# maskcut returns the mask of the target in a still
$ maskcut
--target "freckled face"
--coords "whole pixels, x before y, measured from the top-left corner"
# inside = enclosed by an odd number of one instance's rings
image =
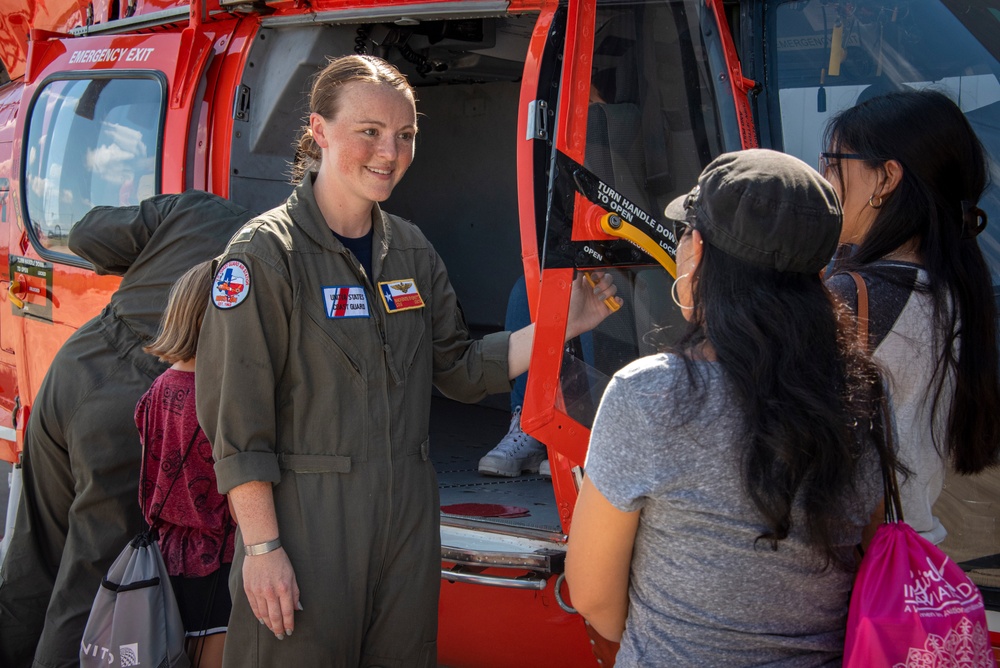
[[[314,137],[324,152],[319,175],[333,190],[343,206],[353,203],[363,206],[386,200],[413,160],[417,127],[414,101],[411,96],[388,85],[363,82],[352,82],[345,85],[338,103],[338,112],[332,120],[313,114],[309,117]]]

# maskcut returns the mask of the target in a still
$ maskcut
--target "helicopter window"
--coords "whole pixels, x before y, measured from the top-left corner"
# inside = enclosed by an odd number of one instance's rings
[[[689,190],[706,164],[725,149],[706,37],[714,32],[705,28],[706,12],[702,2],[638,2],[597,2],[597,7],[583,166],[610,188],[658,221],[667,202]],[[620,311],[591,332],[570,343],[562,362],[560,399],[566,414],[583,424],[591,425],[602,392],[613,373],[639,356],[652,353],[678,339],[686,324],[668,295],[674,279],[645,255],[634,259],[622,250],[627,244],[602,248],[602,254],[613,266],[601,270],[610,271],[624,303]],[[557,216],[548,221],[548,225],[561,224]]]
[[[24,150],[25,190],[30,236],[39,253],[56,260],[66,260],[68,233],[73,224],[92,208],[99,205],[118,206],[133,205],[157,192],[163,88],[159,80],[148,78],[77,78],[51,81],[44,86],[32,106],[28,139]]]
[[[816,164],[827,121],[839,111],[881,93],[907,88],[932,88],[947,94],[960,105],[991,156],[991,173],[997,173],[1000,162],[1000,63],[997,58],[1000,17],[985,9],[952,12],[946,2],[885,2],[877,0],[858,2],[799,1],[780,4],[775,14],[774,40],[767,45],[777,56],[768,60],[775,65],[779,90],[780,147],[810,164]],[[980,235],[980,243],[992,269],[995,284],[1000,284],[1000,232],[994,225]],[[991,184],[979,205],[993,218],[1000,217],[1000,187]]]

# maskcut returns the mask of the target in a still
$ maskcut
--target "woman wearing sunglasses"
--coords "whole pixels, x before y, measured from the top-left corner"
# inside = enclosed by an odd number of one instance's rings
[[[988,219],[978,205],[988,180],[988,165],[984,150],[959,107],[940,92],[910,91],[881,95],[840,113],[828,125],[821,165],[839,193],[844,208],[843,244],[828,284],[848,305],[857,308],[857,286],[847,271],[857,271],[866,283],[869,297],[869,342],[874,355],[889,377],[888,389],[896,426],[900,460],[911,472],[900,484],[905,520],[927,539],[939,544],[948,533],[932,512],[949,465],[962,474],[975,474],[1000,460],[1000,390],[995,307],[990,274],[977,240]]]
[[[603,637],[622,641],[617,666],[840,665],[857,545],[881,496],[879,454],[885,447],[878,415],[882,387],[876,369],[857,346],[854,321],[832,297],[819,276],[836,249],[841,227],[841,209],[834,188],[801,160],[774,151],[750,150],[718,156],[701,174],[696,189],[667,206],[666,218],[680,221],[675,298],[690,326],[674,350],[638,360],[617,373],[606,391],[593,427],[586,469],[570,533],[566,572],[574,605]]]

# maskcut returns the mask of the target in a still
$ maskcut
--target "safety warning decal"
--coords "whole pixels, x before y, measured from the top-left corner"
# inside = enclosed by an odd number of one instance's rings
[[[230,260],[220,266],[213,282],[212,295],[212,300],[216,307],[223,309],[233,308],[243,302],[249,294],[250,282],[250,272],[246,265],[237,260]]]
[[[363,286],[332,286],[323,288],[323,296],[327,317],[331,319],[340,318],[369,318],[370,314],[367,298]]]
[[[13,255],[9,255],[9,274],[10,288],[8,292],[8,300],[12,303],[12,315],[53,324],[53,264],[45,261]]]
[[[387,312],[392,313],[408,310],[423,308],[425,305],[415,285],[414,279],[405,279],[381,282],[378,284]]]

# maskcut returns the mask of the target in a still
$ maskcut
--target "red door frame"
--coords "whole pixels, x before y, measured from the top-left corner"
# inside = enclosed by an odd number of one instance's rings
[[[578,491],[576,480],[571,469],[584,464],[591,430],[561,410],[559,385],[570,296],[574,272],[571,268],[541,269],[537,245],[537,222],[534,218],[534,192],[536,176],[532,171],[530,139],[519,144],[518,159],[522,248],[529,301],[536,327],[521,421],[524,430],[548,445],[553,483],[564,532],[568,534]],[[584,159],[596,12],[596,0],[569,0],[554,148],[581,165]],[[713,13],[719,30],[743,146],[749,148],[757,145],[748,93],[756,83],[744,77],[724,11],[722,0],[705,0],[706,8]],[[577,194],[572,226],[574,239],[609,238],[594,230],[595,206]],[[533,81],[529,82],[527,65],[521,101],[522,117],[519,127],[520,137],[526,136],[527,124],[525,110],[537,91],[537,62]],[[531,50],[529,57],[540,57],[540,48]]]

